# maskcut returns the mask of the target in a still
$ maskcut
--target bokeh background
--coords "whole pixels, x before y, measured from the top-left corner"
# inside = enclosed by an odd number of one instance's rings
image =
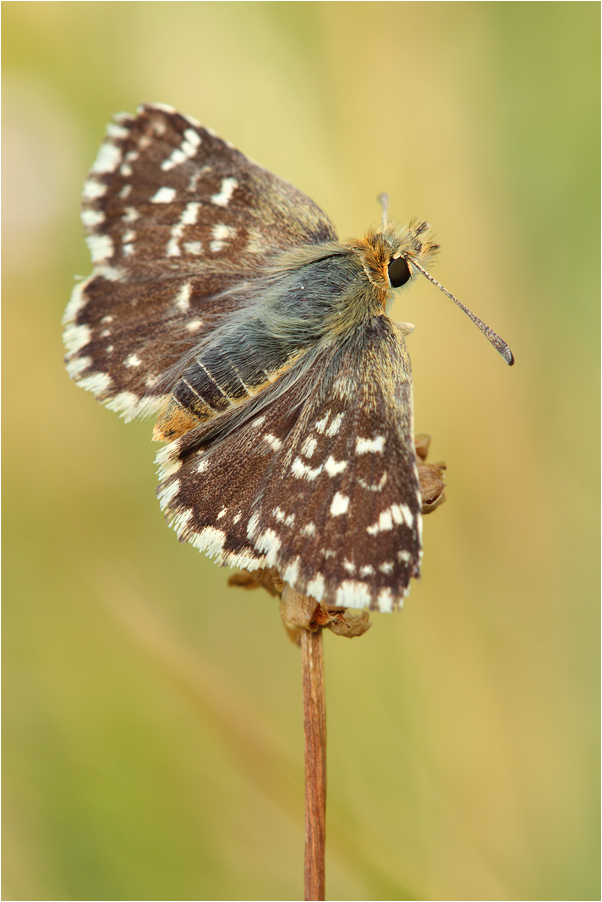
[[[112,113],[159,100],[190,114],[305,191],[327,211],[343,236],[359,235],[380,217],[376,194],[388,190],[395,218],[429,218],[443,247],[433,274],[510,342],[517,364],[511,371],[460,311],[424,280],[400,296],[392,317],[417,325],[411,338],[417,430],[433,434],[432,457],[448,462],[448,502],[426,522],[423,574],[400,615],[376,615],[369,635],[352,642],[325,635],[329,749],[327,887],[331,899],[598,899],[598,828],[599,3],[388,3],[7,2],[3,4],[4,122],[4,895],[4,899],[301,899],[303,848],[303,742],[299,651],[286,639],[273,598],[226,587],[227,573],[175,539],[156,503],[154,455],[149,422],[126,425],[69,381],[63,368],[60,320],[74,280],[91,272],[79,219],[80,190]]]

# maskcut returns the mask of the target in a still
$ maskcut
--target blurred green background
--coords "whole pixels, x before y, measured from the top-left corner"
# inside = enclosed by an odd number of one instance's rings
[[[598,767],[599,3],[385,3],[7,2],[3,4],[4,122],[4,899],[298,899],[303,895],[303,742],[299,651],[288,642],[271,597],[226,588],[227,574],[166,528],[156,500],[151,423],[125,424],[69,381],[62,365],[61,318],[74,278],[91,272],[79,218],[80,190],[112,114],[146,101],[163,101],[199,119],[318,201],[345,237],[360,235],[381,216],[375,195],[388,190],[394,218],[429,218],[443,247],[432,273],[508,340],[518,361],[511,371],[458,309],[423,279],[400,297],[392,317],[417,324],[411,337],[417,430],[433,433],[432,458],[448,462],[448,501],[425,525],[424,572],[400,615],[375,615],[369,635],[353,642],[325,635],[329,746],[327,891],[330,899],[598,899]]]

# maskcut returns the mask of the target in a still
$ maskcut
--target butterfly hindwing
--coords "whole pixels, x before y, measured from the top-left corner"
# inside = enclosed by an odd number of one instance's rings
[[[70,376],[109,406],[130,417],[160,409],[193,349],[212,331],[216,317],[222,318],[237,308],[238,298],[228,290],[262,270],[269,256],[286,249],[336,239],[335,230],[326,215],[298,189],[258,165],[198,123],[166,106],[142,106],[135,117],[121,113],[111,125],[85,186],[82,216],[95,269],[91,277],[75,288],[65,316],[65,339]]]
[[[414,451],[410,365],[403,337],[386,317],[376,317],[340,344],[326,349],[310,363],[301,362],[298,375],[288,373],[289,388],[270,387],[263,399],[253,399],[254,413],[243,423],[244,410],[224,415],[221,435],[220,418],[161,453],[171,470],[160,489],[160,499],[182,538],[215,555],[220,563],[246,567],[273,566],[292,587],[328,604],[388,610],[398,606],[407,592],[411,576],[418,576],[421,552],[421,503]]]

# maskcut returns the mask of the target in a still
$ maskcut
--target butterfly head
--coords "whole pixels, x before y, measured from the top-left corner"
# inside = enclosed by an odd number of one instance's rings
[[[408,226],[402,228],[390,222],[386,222],[378,228],[370,230],[363,241],[359,242],[358,249],[364,270],[373,286],[382,294],[384,306],[391,300],[391,289],[402,287],[414,277],[418,270],[412,265],[415,260],[423,264],[433,257],[439,246],[434,242],[427,222],[412,221]]]

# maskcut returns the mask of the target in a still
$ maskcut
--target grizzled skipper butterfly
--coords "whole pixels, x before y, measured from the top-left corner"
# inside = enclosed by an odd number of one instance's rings
[[[82,216],[95,271],[73,291],[65,316],[66,363],[72,379],[126,418],[158,414],[153,438],[169,443],[157,454],[161,470],[160,503],[179,536],[223,563],[250,570],[270,566],[297,591],[329,605],[391,611],[400,605],[421,565],[421,499],[414,444],[411,367],[402,329],[386,316],[395,290],[420,272],[457,302],[422,266],[436,249],[424,221],[400,228],[386,221],[357,240],[340,241],[328,217],[298,189],[257,164],[195,121],[164,105],[144,105],[135,116],[120,114],[111,125],[84,188]],[[514,359],[506,343],[462,306],[511,365]]]

